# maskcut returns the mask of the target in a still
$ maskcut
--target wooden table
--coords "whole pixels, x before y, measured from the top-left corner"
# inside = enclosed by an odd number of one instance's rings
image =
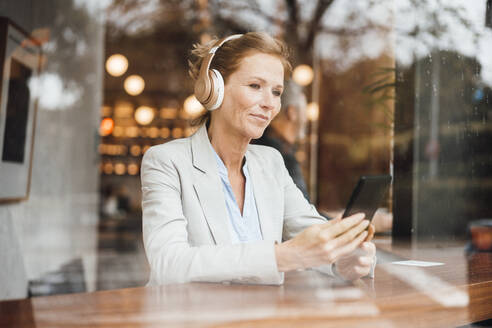
[[[43,297],[14,301],[0,302],[0,327],[246,327],[453,327],[492,318],[492,253],[482,253],[466,256],[463,245],[438,244],[410,246],[392,244],[384,241],[377,243],[381,259],[386,258],[388,262],[378,263],[375,279],[364,279],[351,283],[345,283],[313,271],[299,271],[287,273],[284,286],[227,285],[223,284],[195,283],[155,287],[145,287],[88,293]],[[429,267],[407,267],[390,262],[399,258],[441,262],[445,265]]]

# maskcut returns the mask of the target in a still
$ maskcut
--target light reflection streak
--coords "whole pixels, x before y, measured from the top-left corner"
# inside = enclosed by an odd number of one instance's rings
[[[467,293],[447,283],[436,276],[427,273],[423,270],[419,268],[389,264],[380,266],[384,270],[416,289],[444,307],[466,307],[469,303],[469,297]]]

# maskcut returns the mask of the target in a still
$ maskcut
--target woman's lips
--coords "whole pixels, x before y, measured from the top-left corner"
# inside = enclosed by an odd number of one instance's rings
[[[268,121],[268,117],[264,115],[260,114],[249,114],[252,116],[256,118],[264,121]]]

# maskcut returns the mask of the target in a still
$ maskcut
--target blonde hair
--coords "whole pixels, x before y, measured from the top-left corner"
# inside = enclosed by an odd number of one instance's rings
[[[292,69],[289,59],[289,50],[285,43],[263,32],[248,32],[239,38],[230,40],[225,43],[217,50],[209,68],[219,70],[226,84],[229,76],[237,70],[243,58],[254,53],[262,53],[272,55],[278,57],[282,64],[284,69],[284,79],[289,79]],[[203,60],[208,54],[211,48],[217,43],[218,39],[214,39],[205,44],[194,44],[188,63],[189,67],[189,74],[194,81],[198,78],[201,64]],[[207,112],[192,121],[192,125],[200,125],[210,118],[211,114],[208,110]]]

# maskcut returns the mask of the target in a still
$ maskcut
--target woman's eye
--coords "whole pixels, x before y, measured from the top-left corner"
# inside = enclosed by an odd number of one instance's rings
[[[272,93],[276,96],[281,96],[282,92],[277,90],[273,90],[273,92]]]
[[[259,89],[260,87],[260,85],[255,83],[253,83],[249,85],[251,88],[255,89]]]

